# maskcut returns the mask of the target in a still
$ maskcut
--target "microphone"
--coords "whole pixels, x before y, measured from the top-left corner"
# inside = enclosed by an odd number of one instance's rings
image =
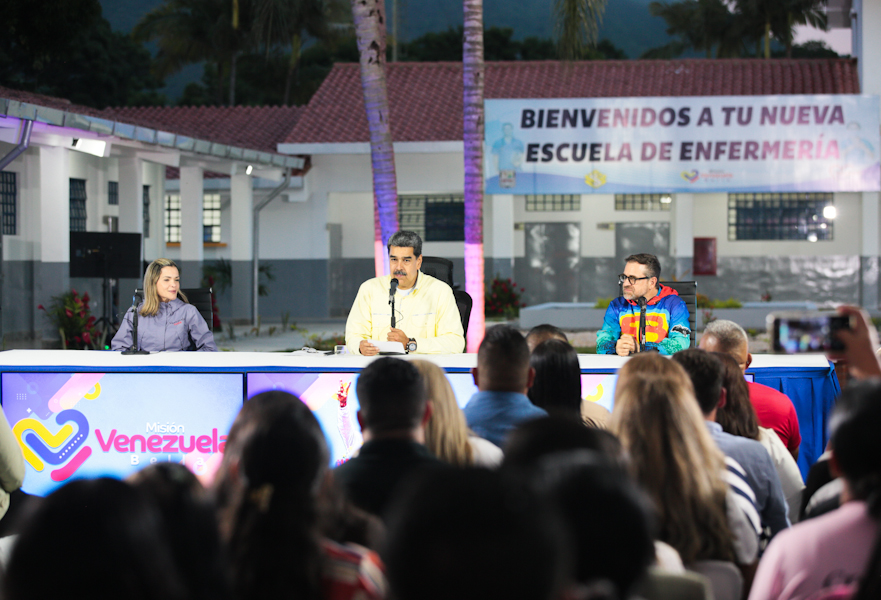
[[[389,302],[391,306],[391,328],[396,328],[395,303],[395,293],[398,286],[399,282],[397,278],[392,278],[390,282],[390,291]]]
[[[638,336],[637,345],[637,352],[641,352],[644,350],[646,323],[646,308],[647,302],[644,297],[639,297],[636,302],[640,308],[640,315]]]
[[[138,296],[133,294],[132,317],[132,345],[129,349],[122,351],[122,355],[144,355],[149,354],[149,352],[138,348],[138,316],[137,304]]]

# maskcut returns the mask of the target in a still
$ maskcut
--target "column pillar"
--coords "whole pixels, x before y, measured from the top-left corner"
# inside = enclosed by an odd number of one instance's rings
[[[70,287],[69,268],[70,223],[69,218],[69,157],[67,148],[39,146],[39,169],[40,259],[34,263],[34,298],[37,303],[48,307],[53,297],[68,291]],[[36,332],[42,331],[41,337],[45,340],[59,340],[59,334],[49,322],[38,315],[35,325]]]
[[[672,254],[675,264],[673,268],[673,273],[677,279],[693,279],[694,227],[694,199],[692,193],[680,193],[675,195],[672,214],[673,222],[673,245]]]
[[[493,262],[488,265],[489,269],[485,277],[491,280],[497,274],[502,278],[514,277],[514,196],[509,194],[496,194],[485,197],[491,199],[492,221],[491,243],[492,247],[488,249]]]
[[[203,169],[199,167],[180,167],[181,228],[181,287],[199,287],[202,276],[204,232],[203,227]]]
[[[879,232],[881,210],[879,210],[879,192],[863,192],[861,196],[862,228],[861,236],[860,277],[860,305],[866,308],[875,309],[879,307],[879,265],[879,240],[881,236]],[[844,235],[844,232],[839,229],[835,235]]]
[[[119,184],[118,188],[119,196],[119,231],[122,232],[143,234],[143,184],[144,180],[143,173],[143,160],[137,157],[121,157],[118,162]],[[142,261],[143,259],[143,239],[142,241]]]
[[[251,176],[243,174],[231,175],[231,234],[230,238],[232,279],[232,312],[231,316],[233,320],[250,322],[252,311],[252,298],[253,276],[252,262],[253,216],[253,192]]]

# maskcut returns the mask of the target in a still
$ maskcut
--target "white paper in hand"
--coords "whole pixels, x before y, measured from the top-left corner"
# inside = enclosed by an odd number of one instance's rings
[[[405,348],[401,342],[391,341],[369,340],[369,343],[377,347],[381,355],[382,354],[405,354]]]

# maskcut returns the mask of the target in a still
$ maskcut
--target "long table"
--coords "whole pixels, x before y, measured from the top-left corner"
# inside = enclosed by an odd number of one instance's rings
[[[146,355],[124,356],[117,352],[42,350],[12,350],[0,353],[0,400],[6,409],[13,400],[9,374],[140,374],[153,376],[177,374],[199,375],[199,378],[163,378],[159,384],[153,383],[154,379],[131,380],[124,388],[127,394],[148,398],[145,402],[131,404],[131,411],[155,397],[160,404],[171,393],[178,403],[196,401],[191,397],[199,396],[207,381],[223,379],[225,387],[212,393],[234,395],[241,384],[241,399],[265,389],[288,389],[315,398],[307,401],[316,413],[326,409],[322,422],[327,434],[328,422],[341,418],[334,406],[324,407],[325,399],[334,393],[339,384],[353,381],[359,371],[375,359],[353,355],[300,355],[289,353],[224,352],[216,353],[157,353]],[[798,414],[802,440],[798,463],[804,475],[826,446],[828,416],[841,389],[834,371],[825,357],[816,355],[789,356],[773,355],[755,355],[749,371],[756,381],[783,392],[792,399]],[[627,359],[618,356],[579,355],[584,393],[611,409],[613,400],[613,386],[599,387],[598,381],[614,383],[614,375]],[[452,382],[460,404],[464,406],[473,388],[468,372],[476,365],[476,354],[438,356],[420,355],[403,359],[418,358],[432,361],[445,369]],[[177,390],[184,398],[174,396],[175,385],[185,385],[187,394]],[[171,386],[171,389],[148,389],[154,385]],[[154,415],[154,425],[165,419],[160,415]],[[224,411],[232,410],[226,402]],[[17,396],[27,393],[18,390]]]

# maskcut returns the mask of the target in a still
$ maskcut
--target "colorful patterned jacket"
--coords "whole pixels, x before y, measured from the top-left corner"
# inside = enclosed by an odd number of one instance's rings
[[[685,303],[674,289],[659,284],[659,294],[648,301],[646,313],[646,350],[656,350],[665,356],[690,347],[689,311]],[[615,354],[617,340],[624,334],[629,334],[636,338],[639,326],[640,310],[636,302],[619,297],[611,302],[605,314],[603,328],[597,333],[597,354]]]

